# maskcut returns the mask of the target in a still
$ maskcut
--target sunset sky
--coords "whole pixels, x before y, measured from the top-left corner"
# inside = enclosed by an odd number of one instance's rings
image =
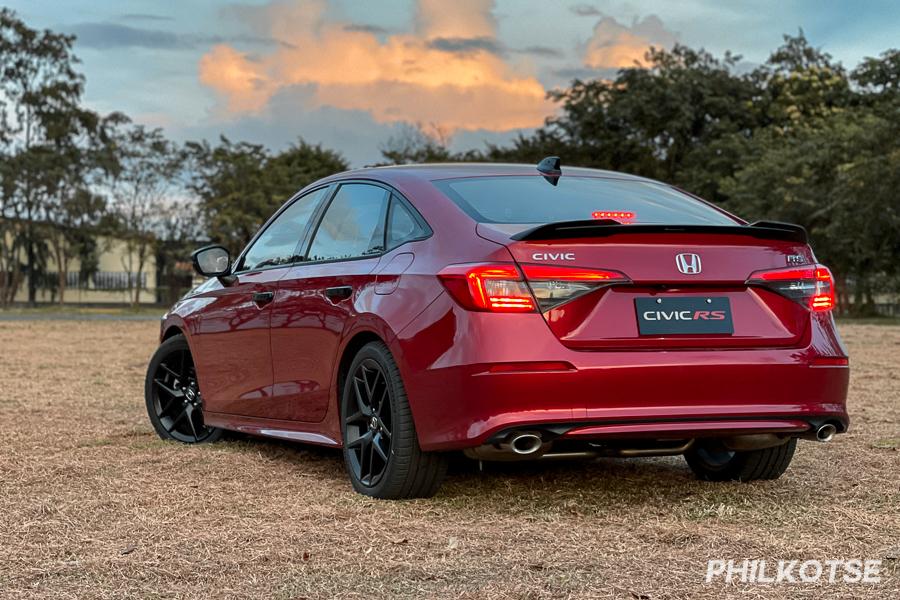
[[[801,26],[811,41],[851,67],[863,58],[900,45],[900,2],[773,1],[725,2],[714,0],[603,2],[549,2],[545,0],[399,0],[387,1],[313,0],[232,2],[209,0],[119,0],[115,2],[29,0],[5,2],[31,25],[77,34],[76,50],[87,78],[86,103],[98,111],[122,110],[138,122],[161,127],[174,139],[214,138],[222,134],[279,148],[300,136],[339,150],[356,166],[379,160],[378,148],[402,122],[417,122],[452,134],[454,148],[481,147],[485,141],[500,142],[540,124],[555,108],[545,100],[545,90],[567,84],[573,77],[604,77],[640,58],[649,45],[670,47],[675,41],[721,53],[729,49],[742,55],[747,69],[764,60],[785,33],[796,33]]]

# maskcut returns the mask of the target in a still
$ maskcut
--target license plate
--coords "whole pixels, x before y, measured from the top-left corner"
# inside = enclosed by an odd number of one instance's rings
[[[682,297],[648,298],[634,298],[640,335],[691,334],[733,334],[733,325],[729,299],[725,297]]]

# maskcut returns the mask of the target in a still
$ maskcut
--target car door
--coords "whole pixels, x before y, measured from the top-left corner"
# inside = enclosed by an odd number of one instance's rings
[[[197,366],[201,380],[205,411],[250,416],[266,416],[272,396],[273,375],[270,337],[271,307],[279,281],[299,258],[299,247],[307,234],[316,209],[327,194],[327,187],[304,195],[287,204],[257,235],[236,263],[232,282],[209,294],[210,302],[202,313],[199,326]]]
[[[273,417],[308,422],[321,422],[327,411],[334,365],[347,322],[357,314],[357,308],[375,293],[374,271],[384,250],[384,225],[390,192],[372,183],[341,183],[325,210],[313,235],[305,261],[292,267],[280,281],[272,309],[272,343],[274,378]]]

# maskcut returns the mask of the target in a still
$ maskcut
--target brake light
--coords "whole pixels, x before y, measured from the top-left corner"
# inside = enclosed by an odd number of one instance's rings
[[[452,265],[442,270],[438,276],[451,294],[463,307],[472,310],[499,312],[534,312],[536,308],[542,312],[603,286],[630,281],[625,275],[618,271],[532,264],[522,265],[522,270],[511,264],[472,264],[466,265]]]
[[[442,270],[438,276],[453,296],[463,307],[473,310],[500,312],[535,312],[535,302],[517,267],[511,264],[499,265],[452,265]]]
[[[623,221],[629,221],[635,218],[635,213],[630,211],[594,211],[592,214],[592,218],[597,219],[607,219]]]
[[[758,271],[752,274],[747,281],[747,285],[761,285],[806,306],[814,311],[826,311],[835,308],[835,296],[832,275],[828,268],[821,265],[808,266],[810,267],[780,269],[769,271]]]

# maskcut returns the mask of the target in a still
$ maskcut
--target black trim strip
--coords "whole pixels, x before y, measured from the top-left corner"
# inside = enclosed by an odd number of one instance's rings
[[[806,229],[799,225],[769,221],[759,221],[746,225],[675,225],[653,224],[623,224],[610,220],[580,220],[553,223],[536,226],[511,236],[512,241],[529,241],[598,237],[605,237],[621,234],[647,234],[670,233],[741,235],[764,239],[788,241],[805,244],[809,242]]]
[[[536,430],[546,432],[558,437],[574,429],[595,426],[635,425],[647,425],[661,423],[706,423],[726,421],[738,422],[748,422],[785,419],[803,421],[809,424],[813,430],[828,422],[835,422],[839,424],[838,430],[839,434],[848,430],[849,420],[841,414],[822,413],[810,415],[801,415],[794,414],[764,414],[748,416],[710,417],[667,417],[652,419],[636,418],[563,422],[537,423],[524,423],[518,426],[508,426],[491,435],[485,443],[498,443],[507,437],[511,432],[521,430]]]

